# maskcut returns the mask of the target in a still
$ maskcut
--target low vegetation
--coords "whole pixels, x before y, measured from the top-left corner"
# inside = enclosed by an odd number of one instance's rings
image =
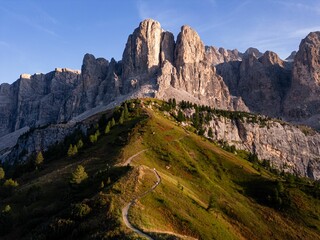
[[[3,166],[0,170],[0,236],[6,239],[141,239],[138,235],[127,229],[122,220],[121,209],[133,199],[152,187],[157,179],[151,169],[156,169],[161,178],[161,184],[153,191],[137,201],[129,211],[129,220],[133,225],[147,233],[155,239],[171,239],[185,236],[202,239],[317,239],[320,234],[320,184],[307,179],[303,179],[287,174],[282,174],[274,170],[266,160],[262,162],[254,155],[234,148],[224,143],[216,144],[200,135],[202,123],[211,117],[203,113],[221,114],[246,121],[259,121],[261,125],[268,122],[264,117],[253,117],[244,113],[230,113],[212,109],[200,110],[207,107],[192,106],[191,116],[186,116],[182,109],[191,107],[189,102],[178,103],[172,99],[167,103],[152,99],[129,100],[113,111],[98,115],[93,118],[91,127],[85,136],[81,131],[77,131],[66,139],[63,144],[58,144],[42,154],[42,159],[36,169],[34,161],[10,168]],[[147,150],[132,160],[131,166],[121,166],[125,160],[142,150]],[[189,118],[193,125],[183,127],[181,123]],[[78,148],[74,155],[69,153],[70,146]]]

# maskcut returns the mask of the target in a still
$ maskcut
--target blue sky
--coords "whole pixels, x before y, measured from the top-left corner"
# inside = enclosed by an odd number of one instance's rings
[[[56,67],[65,67],[80,70],[84,53],[91,53],[98,57],[120,60],[129,34],[138,26],[140,21],[146,18],[152,18],[158,20],[164,29],[172,32],[177,35],[182,25],[187,24],[194,28],[199,34],[204,43],[208,45],[232,49],[236,48],[243,52],[249,47],[256,47],[261,51],[271,50],[279,54],[281,58],[286,58],[293,50],[297,50],[300,42],[310,31],[320,31],[320,0],[163,0],[159,1],[153,0],[62,0],[0,0],[0,83],[6,82],[10,83],[16,80],[21,73],[51,72]]]

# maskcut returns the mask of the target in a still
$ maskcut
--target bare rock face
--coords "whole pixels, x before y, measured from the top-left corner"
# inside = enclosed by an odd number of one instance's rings
[[[84,57],[81,72],[83,88],[83,97],[82,101],[85,102],[85,109],[93,108],[96,104],[96,99],[99,94],[98,95],[99,87],[102,81],[106,78],[108,71],[109,62],[105,59],[101,58],[96,59],[93,55],[87,53]]]
[[[125,94],[137,89],[145,83],[152,83],[149,78],[153,78],[159,67],[161,62],[167,59],[172,62],[172,53],[174,46],[173,36],[164,32],[161,27],[159,22],[151,19],[148,19],[140,23],[139,27],[129,36],[123,55],[123,61],[122,59],[123,67],[122,73],[123,87],[124,87],[123,92]]]
[[[293,62],[295,57],[297,53],[296,51],[292,51],[291,53],[285,60],[289,62]]]
[[[286,92],[290,85],[290,66],[279,58],[275,53],[268,51],[263,54],[260,58],[257,58],[254,49],[250,53],[246,53],[243,57],[242,61],[230,62],[224,63],[217,65],[217,71],[223,78],[230,90],[232,95],[241,97],[250,110],[251,111],[268,115],[274,117],[279,117],[282,113],[282,105]]]
[[[184,65],[185,64],[194,63],[198,63],[203,60],[204,60],[205,53],[205,49],[204,45],[199,36],[190,26],[185,25],[181,27],[181,31],[178,35],[176,44],[175,53],[175,66],[178,68]]]
[[[71,94],[73,90],[79,84],[80,76],[78,72],[71,71],[64,69],[56,69],[56,71],[45,74],[35,74],[26,79],[24,75],[16,82],[14,92],[16,92],[16,99],[14,103],[16,111],[13,121],[15,122],[14,130],[27,126],[33,127],[37,126],[41,126],[58,121],[61,112],[63,112],[63,107],[65,106],[66,100]],[[73,112],[68,112],[68,116],[64,116],[68,119]]]
[[[292,77],[292,84],[284,105],[284,112],[287,119],[303,122],[316,115],[320,115],[320,41],[320,32],[311,32],[306,38],[301,41],[298,52],[297,52],[293,66]],[[319,119],[311,124],[316,127],[320,127]]]
[[[216,74],[216,69],[205,58],[205,47],[198,34],[190,26],[183,26],[177,38],[177,42],[175,44],[173,34],[162,30],[160,24],[156,21],[148,19],[142,22],[138,28],[129,37],[123,55],[121,81],[122,79],[122,94],[127,94],[139,91],[145,85],[151,85],[152,96],[166,99],[169,98],[175,98],[178,100],[183,100],[187,97],[193,99],[193,102],[198,102],[202,104],[207,104],[219,108],[233,110],[235,105],[242,110],[246,110],[241,99],[236,99],[232,98],[228,90],[221,77]],[[182,91],[176,97],[171,94],[174,90]],[[150,90],[145,96],[150,96]]]
[[[205,54],[205,60],[215,65],[227,62],[240,61],[242,60],[243,54],[238,51],[237,49],[232,50],[228,50],[223,48],[216,49],[218,48],[211,46],[210,47],[206,47]]]
[[[5,83],[0,85],[0,136],[2,136],[11,132],[13,127],[12,121],[14,116],[14,103],[15,95],[13,90],[14,88],[13,86]]]
[[[304,177],[308,177],[316,180],[320,180],[320,162],[319,158],[320,152],[320,134],[315,132],[311,133],[304,133],[297,127],[280,122],[269,120],[263,123],[255,123],[245,120],[243,121],[237,120],[233,120],[219,116],[215,116],[209,124],[213,131],[213,139],[225,141],[230,145],[234,145],[238,149],[246,150],[256,154],[261,159],[269,160],[273,167],[281,171],[293,173]]]
[[[257,58],[258,58],[260,57],[264,54],[262,53],[256,48],[251,47],[249,48],[245,51],[244,55],[253,55]]]

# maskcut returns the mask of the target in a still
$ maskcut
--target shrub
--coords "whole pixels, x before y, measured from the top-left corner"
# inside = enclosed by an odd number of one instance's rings
[[[49,237],[46,239],[60,239],[64,237],[70,233],[74,229],[75,223],[75,222],[69,219],[54,219],[49,225],[47,228],[46,235]]]
[[[83,203],[77,203],[79,204],[75,204],[72,209],[71,215],[76,219],[81,219],[87,216],[91,211],[91,209],[87,204]]]
[[[11,210],[11,206],[10,205],[6,205],[2,211],[2,213],[9,213]]]

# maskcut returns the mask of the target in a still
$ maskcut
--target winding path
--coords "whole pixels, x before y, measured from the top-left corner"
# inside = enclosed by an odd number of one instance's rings
[[[130,207],[132,207],[137,201],[138,200],[142,198],[154,190],[161,182],[161,178],[155,168],[152,169],[157,179],[157,182],[148,190],[139,196],[133,199],[123,208],[122,209],[122,217],[123,221],[128,228],[135,232],[139,235],[149,240],[154,240],[152,237],[140,230],[134,227],[130,222],[128,218],[128,214]],[[130,165],[133,159],[144,152],[148,150],[149,149],[145,149],[135,154],[130,157],[123,163],[120,165],[125,166]],[[195,239],[197,238],[190,237],[183,235],[177,234],[173,232],[161,231],[156,231],[159,233],[168,234],[182,238]]]
[[[135,198],[125,206],[122,210],[122,217],[124,222],[126,226],[141,236],[142,236],[150,240],[154,240],[150,236],[144,233],[140,230],[134,227],[129,221],[128,216],[128,212],[131,206],[135,204],[137,200],[141,199],[142,198],[151,192],[160,184],[161,180],[161,178],[157,172],[156,169],[153,169],[153,171],[156,177],[157,177],[157,181],[152,187],[152,188],[145,192],[141,195],[136,198]]]

